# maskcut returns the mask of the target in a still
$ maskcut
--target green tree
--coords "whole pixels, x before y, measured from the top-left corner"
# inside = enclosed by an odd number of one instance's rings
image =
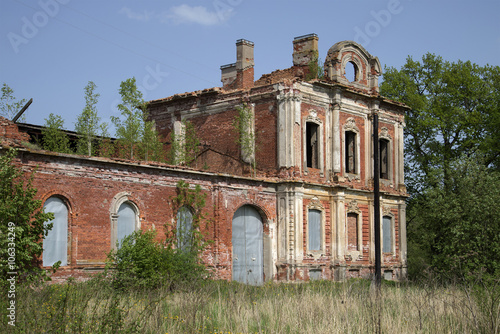
[[[416,265],[411,269],[415,275],[427,264],[442,273],[473,277],[483,271],[491,277],[500,276],[500,205],[500,175],[498,171],[486,168],[480,159],[463,157],[449,164],[452,168],[450,174],[450,189],[445,189],[443,185],[437,185],[426,189],[423,196],[418,197],[412,204],[410,213],[416,217],[408,229],[408,238],[413,245],[409,250],[409,265]]]
[[[18,112],[19,112],[26,102],[26,100],[24,99],[17,101],[14,95],[14,91],[4,82],[1,89],[2,94],[0,100],[0,115],[9,119],[12,120]],[[20,119],[24,121],[25,119],[24,114]]]
[[[47,235],[48,231],[52,228],[52,224],[43,225],[44,223],[53,219],[53,213],[43,213],[41,200],[35,199],[37,191],[32,185],[34,174],[27,175],[14,165],[13,161],[16,155],[16,150],[11,149],[7,151],[3,151],[0,157],[0,209],[0,267],[2,282],[5,283],[9,272],[17,272],[17,280],[42,278],[46,273],[40,268],[39,259],[42,253],[43,240]]]
[[[99,129],[100,127],[100,134],[101,138],[99,142],[99,156],[104,157],[108,157],[108,158],[113,156],[115,152],[115,146],[113,141],[111,140],[110,135],[108,129],[108,123],[101,123]]]
[[[45,119],[45,124],[42,130],[42,143],[43,149],[55,152],[66,153],[71,153],[69,142],[69,138],[63,131],[64,121],[61,116],[51,113],[47,119]]]
[[[98,116],[97,107],[98,99],[100,95],[95,93],[96,85],[90,80],[85,88],[85,106],[82,112],[78,117],[77,123],[75,125],[75,131],[80,135],[77,145],[77,153],[92,156],[95,150],[93,146],[93,141],[94,143],[99,129],[100,117]]]
[[[314,51],[312,55],[312,57],[308,64],[309,73],[308,73],[306,77],[306,81],[308,81],[314,79],[322,79],[324,76],[324,68],[322,64],[323,63],[319,57],[318,51]]]
[[[391,67],[385,70],[384,81],[381,86],[381,94],[412,107],[406,116],[405,143],[406,181],[410,194],[414,195],[431,185],[444,182],[445,187],[451,186],[449,181],[450,163],[463,155],[470,156],[478,152],[484,155],[486,165],[500,167],[499,131],[500,123],[500,67],[485,66],[481,67],[468,61],[452,63],[432,54],[425,54],[421,62],[415,61],[410,57],[400,71]]]
[[[164,148],[159,135],[156,129],[156,125],[154,121],[149,121],[145,117],[143,125],[144,124],[142,143],[142,150],[145,162],[150,160],[155,161],[164,161]]]
[[[488,264],[485,259],[484,244],[476,243],[476,238],[480,236],[488,240],[490,249],[498,249],[500,243],[498,239],[483,236],[479,231],[480,224],[486,224],[494,229],[498,227],[498,220],[487,214],[488,209],[480,201],[491,203],[486,192],[490,189],[482,178],[496,178],[500,163],[499,135],[500,121],[500,68],[487,65],[482,67],[467,61],[448,62],[433,54],[425,54],[420,62],[409,57],[401,70],[386,68],[380,94],[406,104],[412,109],[406,114],[405,147],[405,180],[410,195],[407,212],[409,273],[415,273],[428,265],[443,272],[455,270],[459,259],[463,260],[461,273],[487,268],[490,273],[496,271],[497,263]],[[475,182],[483,185],[483,194],[480,188],[474,187]],[[470,164],[480,164],[475,172]],[[466,203],[471,203],[470,209]],[[476,255],[475,262],[471,260]]]
[[[128,154],[124,156],[130,159],[134,159],[134,150],[141,141],[142,141],[144,128],[144,113],[147,107],[147,103],[144,101],[142,93],[138,90],[135,78],[131,78],[121,82],[119,92],[123,101],[118,106],[119,109],[123,118],[112,116],[111,119],[116,127],[116,135],[127,148]]]

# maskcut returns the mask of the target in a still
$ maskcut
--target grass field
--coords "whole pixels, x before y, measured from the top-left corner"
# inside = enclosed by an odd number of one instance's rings
[[[18,286],[16,301],[17,326],[13,328],[2,321],[2,333],[500,333],[500,294],[498,285],[492,285],[486,288],[450,286],[446,287],[421,284],[387,282],[383,284],[379,296],[367,280],[351,280],[341,283],[322,281],[293,284],[268,284],[256,287],[221,281],[205,281],[195,287],[179,289],[173,292],[166,289],[120,292],[112,289],[106,281],[97,279],[82,283],[71,283],[63,285],[46,285],[35,289],[24,286]],[[6,319],[6,307],[2,307],[2,319]],[[6,305],[6,300],[2,298],[2,305]]]

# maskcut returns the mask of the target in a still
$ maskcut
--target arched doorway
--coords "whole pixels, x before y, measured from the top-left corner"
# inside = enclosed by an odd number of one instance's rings
[[[248,205],[244,205],[235,212],[232,222],[232,245],[233,249],[232,258],[232,276],[233,280],[247,284],[256,285],[263,284],[264,275],[263,256],[263,225],[261,216],[256,209]]]

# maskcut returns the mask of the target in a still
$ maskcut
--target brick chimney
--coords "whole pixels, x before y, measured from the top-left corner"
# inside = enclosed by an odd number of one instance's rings
[[[241,39],[236,42],[237,55],[237,59],[236,63],[221,66],[221,80],[223,84],[223,88],[231,89],[250,88],[254,86],[254,43],[247,40]]]
[[[305,76],[309,71],[309,65],[310,61],[318,57],[318,37],[315,33],[311,34],[295,37],[293,41],[293,64],[295,68],[296,66],[297,73],[302,72]]]

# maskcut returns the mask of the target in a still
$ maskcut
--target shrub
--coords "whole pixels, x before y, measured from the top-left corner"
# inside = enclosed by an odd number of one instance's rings
[[[155,288],[163,286],[172,290],[189,284],[193,284],[206,277],[207,273],[204,266],[198,262],[198,258],[191,253],[184,252],[180,250],[169,247],[155,240],[156,235],[156,231],[152,230],[146,231],[139,230],[124,238],[116,251],[111,251],[108,255],[108,267],[113,266],[114,270],[112,276],[113,286],[118,289],[133,288]]]
[[[15,276],[17,281],[22,280],[38,280],[42,278],[47,278],[44,270],[40,268],[40,259],[43,249],[43,241],[53,224],[43,224],[54,217],[52,213],[44,213],[42,206],[42,201],[36,198],[37,189],[32,186],[34,174],[29,175],[17,167],[13,161],[17,153],[13,148],[0,154],[0,272],[1,279],[0,285],[7,283],[6,279]],[[52,268],[54,269],[59,265],[57,264]]]

